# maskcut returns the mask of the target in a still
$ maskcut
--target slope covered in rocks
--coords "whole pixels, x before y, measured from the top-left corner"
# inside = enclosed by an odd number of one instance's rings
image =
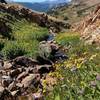
[[[49,12],[48,10],[48,14],[49,14],[63,20],[67,21],[71,23],[74,23],[80,21],[83,17],[87,15],[92,11],[93,11],[96,6],[100,4],[100,1],[98,0],[72,0],[71,2],[62,6],[59,6],[50,10]]]
[[[97,6],[94,12],[87,16],[80,22],[79,27],[77,24],[78,27],[75,29],[81,33],[81,38],[85,40],[87,43],[91,44],[95,44],[95,43],[100,45],[100,6]]]

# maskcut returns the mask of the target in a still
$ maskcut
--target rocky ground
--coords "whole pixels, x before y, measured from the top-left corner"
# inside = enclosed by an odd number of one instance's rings
[[[0,100],[18,100],[19,95],[20,96],[24,96],[22,97],[28,96],[31,92],[32,94],[32,98],[36,99],[37,100],[37,98],[43,100],[43,83],[44,79],[47,79],[48,83],[48,85],[53,84],[55,84],[56,80],[56,79],[53,78],[48,76],[48,73],[54,71],[55,69],[53,67],[54,62],[62,59],[67,59],[67,56],[58,48],[60,48],[59,45],[56,44],[55,41],[51,40],[53,41],[44,41],[40,42],[40,48],[43,52],[40,53],[43,54],[39,56],[41,57],[37,57],[37,60],[35,60],[30,58],[24,57],[26,56],[21,56],[11,60],[6,60],[8,61],[3,60],[1,56],[0,63]],[[48,59],[48,55],[45,54],[49,53],[53,56],[52,57],[51,59]],[[50,89],[51,87],[49,86],[48,88]]]
[[[6,61],[0,60],[0,99],[3,100],[17,100],[17,97],[21,95],[28,95],[31,91],[37,89],[37,87],[40,91],[41,94],[42,92],[43,87],[42,84],[42,78],[45,78],[45,75],[51,71],[53,71],[53,67],[50,65],[40,65],[38,61],[22,56],[23,57],[18,57],[14,59],[11,61]],[[43,94],[39,95],[42,96],[42,95]]]
[[[81,34],[81,37],[84,41],[85,40],[86,43],[91,44],[96,44],[100,45],[100,6],[97,6],[97,7],[94,12],[87,16],[79,23],[78,24],[80,25],[76,25],[79,27],[75,27],[77,32],[78,30]]]

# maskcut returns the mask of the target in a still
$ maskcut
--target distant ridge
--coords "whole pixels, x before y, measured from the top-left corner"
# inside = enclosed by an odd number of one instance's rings
[[[58,0],[60,1],[56,0],[53,1],[47,0],[46,1],[38,3],[36,2],[37,3],[24,2],[17,2],[17,3],[22,5],[33,10],[35,10],[41,12],[46,12],[53,7],[58,6],[62,4],[66,4],[67,2],[67,0]]]

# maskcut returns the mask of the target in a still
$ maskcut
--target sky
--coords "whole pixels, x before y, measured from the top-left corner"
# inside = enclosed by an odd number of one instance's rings
[[[46,0],[13,0],[11,1],[23,2],[41,2]]]
[[[12,1],[23,2],[41,2],[46,0],[9,0],[7,1]],[[50,0],[52,1],[54,0]],[[68,1],[70,0],[66,0]]]

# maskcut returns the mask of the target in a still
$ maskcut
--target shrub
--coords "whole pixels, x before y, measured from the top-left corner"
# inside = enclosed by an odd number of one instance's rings
[[[37,40],[41,41],[42,40],[48,35],[48,31],[47,28],[43,28],[37,25],[32,23],[28,23],[27,21],[23,21],[23,19],[21,23],[18,22],[17,21],[13,27],[12,25],[13,29],[13,34],[14,32],[13,37],[17,40]]]
[[[72,45],[76,45],[79,41],[79,34],[75,33],[69,33],[71,32],[67,33],[62,33],[58,34],[57,38],[56,36],[56,41],[62,45],[66,45],[70,43]]]
[[[12,59],[18,56],[22,56],[22,55],[26,54],[26,52],[22,45],[17,42],[13,41],[10,42],[9,40],[9,42],[5,44],[5,46],[2,51],[2,55],[3,54],[5,58],[10,59]]]
[[[0,52],[4,46],[4,41],[2,40],[0,40]]]
[[[68,20],[69,18],[66,16],[64,16],[64,20]]]
[[[2,49],[1,53],[4,55],[5,59],[12,59],[16,57],[25,55],[26,56],[34,58],[37,56],[38,52],[38,44],[39,44],[37,40],[32,40],[34,41],[30,40],[26,41],[22,40],[18,41],[10,41],[6,42],[6,43],[3,49]]]
[[[38,49],[39,43],[37,40],[30,40],[26,41],[21,41],[23,45],[23,47],[24,47],[26,52],[28,53],[24,54],[29,57],[36,58],[38,55],[38,51],[39,53]]]

